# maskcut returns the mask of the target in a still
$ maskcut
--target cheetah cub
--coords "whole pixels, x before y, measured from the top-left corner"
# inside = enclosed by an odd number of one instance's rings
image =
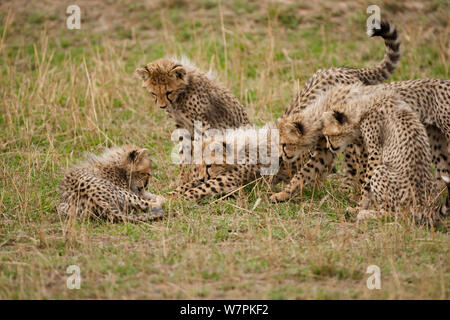
[[[286,170],[279,170],[278,143],[276,128],[274,124],[270,123],[261,128],[254,126],[246,126],[235,130],[227,131],[223,134],[208,136],[207,134],[202,142],[202,156],[196,168],[198,174],[196,178],[174,190],[171,194],[175,196],[182,195],[184,199],[194,201],[209,197],[233,193],[250,183],[260,179],[263,174],[269,184],[275,184],[285,179]]]
[[[335,85],[352,84],[374,85],[382,83],[392,75],[400,59],[400,39],[395,26],[386,21],[382,21],[379,29],[369,28],[367,32],[370,37],[378,36],[383,38],[386,47],[384,57],[377,66],[366,68],[356,68],[342,67],[322,69],[318,70],[311,76],[292,100],[282,116],[277,121],[277,125],[280,132],[280,155],[285,162],[292,162],[299,158],[305,158],[306,163],[292,178],[289,183],[282,191],[271,196],[271,202],[278,202],[287,201],[305,186],[312,186],[323,181],[327,174],[332,168],[334,158],[332,153],[327,150],[323,137],[318,137],[316,129],[311,127],[316,120],[316,116],[321,114],[314,110],[317,101],[321,96]],[[358,168],[356,159],[361,151],[358,144],[349,144],[344,157],[344,162],[346,169],[346,175],[342,188],[350,191],[355,183],[354,175]]]
[[[147,149],[140,148],[134,145],[127,145],[108,149],[99,156],[90,154],[87,160],[69,170],[62,179],[59,188],[61,200],[57,210],[61,215],[74,214],[81,216],[105,218],[111,221],[129,220],[140,221],[149,221],[166,215],[162,208],[163,198],[149,193],[145,191],[148,185],[151,174],[151,163]],[[144,211],[144,213],[138,213],[134,211]]]
[[[209,73],[205,73],[201,71],[186,59],[179,60],[163,58],[136,69],[136,74],[142,79],[142,87],[150,93],[155,100],[155,104],[166,112],[170,118],[175,121],[177,128],[188,129],[192,137],[194,132],[194,121],[201,121],[203,126],[217,129],[236,128],[249,124],[249,118],[242,105],[235,96]]]
[[[373,201],[382,211],[401,212],[412,212],[415,218],[421,221],[432,223],[436,221],[438,216],[438,210],[436,206],[436,199],[438,195],[436,182],[434,178],[431,166],[432,161],[431,152],[426,130],[419,117],[395,92],[378,87],[365,87],[358,85],[338,86],[332,89],[325,100],[330,109],[322,115],[322,132],[326,139],[329,150],[334,153],[342,152],[350,142],[361,136],[367,149],[368,155],[363,196],[359,204],[360,210],[357,218],[374,215],[378,212],[369,207]]]
[[[194,136],[194,122],[200,121],[203,127],[219,129],[238,128],[250,123],[247,113],[238,99],[209,72],[205,74],[185,58],[177,59],[162,58],[136,69],[135,72],[142,81],[142,87],[151,94],[155,101],[156,106],[164,110],[175,123],[177,129],[184,129],[188,131],[192,140]],[[189,166],[183,164],[180,166],[181,174],[179,185],[183,184],[190,180]],[[185,134],[181,139],[190,139]]]
[[[450,156],[449,152],[450,140],[450,80],[440,79],[414,79],[416,80],[400,81],[370,86],[360,92],[369,92],[373,90],[384,90],[396,92],[400,99],[410,106],[417,115],[426,129],[432,153],[432,161],[436,169],[438,177],[448,184],[450,180]],[[282,150],[286,156],[291,149],[304,152],[315,145],[309,161],[303,169],[295,175],[289,184],[282,192],[273,196],[279,201],[289,199],[303,184],[324,180],[336,156],[326,148],[326,142],[321,130],[322,126],[321,119],[323,113],[339,101],[335,99],[355,99],[354,93],[348,90],[349,96],[345,96],[342,91],[340,96],[330,96],[334,103],[324,102],[328,92],[324,93],[311,105],[300,114],[295,115],[281,127],[279,125]],[[348,163],[352,162],[351,176],[360,184],[364,182],[359,180],[360,173],[365,170],[364,165],[367,154],[363,143],[360,138],[352,141],[348,146],[353,145],[355,152],[345,157]],[[291,147],[285,143],[292,141]]]

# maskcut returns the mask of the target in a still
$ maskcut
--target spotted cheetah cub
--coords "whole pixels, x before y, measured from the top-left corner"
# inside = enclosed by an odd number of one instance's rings
[[[59,214],[74,214],[81,216],[105,218],[111,221],[129,220],[148,221],[161,217],[165,214],[161,207],[163,199],[145,191],[148,185],[151,174],[151,162],[147,150],[133,145],[127,145],[108,149],[99,156],[90,154],[86,161],[70,169],[63,178],[59,187],[61,202],[57,209]],[[135,213],[135,211],[144,211],[144,213]]]
[[[450,181],[450,155],[448,149],[450,145],[450,80],[440,79],[416,79],[405,81],[399,81],[371,86],[367,90],[384,90],[393,91],[416,112],[426,129],[432,153],[432,161],[436,169],[438,177],[446,182]],[[286,157],[294,152],[303,153],[312,148],[310,159],[303,169],[297,173],[283,191],[272,196],[278,201],[287,200],[304,185],[323,180],[334,161],[335,155],[326,148],[326,141],[321,131],[321,115],[334,104],[326,102],[327,91],[301,113],[294,116],[282,126],[279,126],[281,149]],[[359,138],[348,144],[357,147],[358,153],[351,154],[353,167],[350,173],[358,183],[364,183],[358,179],[361,173],[365,170],[364,166],[367,155],[363,142]],[[347,161],[350,155],[346,154]]]
[[[201,121],[203,126],[217,129],[236,128],[249,124],[249,119],[242,105],[236,97],[226,88],[214,78],[211,73],[205,73],[201,71],[186,59],[179,61],[175,59],[162,58],[135,70],[136,74],[142,79],[142,85],[153,97],[157,106],[162,109],[175,121],[177,128],[187,129],[193,135],[194,121]]]
[[[280,132],[280,155],[284,162],[292,162],[299,158],[305,158],[306,163],[292,178],[289,183],[281,192],[274,194],[271,198],[271,202],[279,202],[288,200],[306,185],[311,186],[321,182],[332,167],[334,159],[333,155],[324,147],[325,143],[323,139],[312,135],[316,133],[314,129],[310,130],[310,126],[316,119],[308,117],[315,114],[315,110],[311,110],[316,104],[317,99],[334,86],[341,84],[352,84],[357,83],[367,85],[373,85],[381,83],[390,77],[398,64],[400,57],[400,40],[396,29],[390,22],[382,21],[379,29],[369,28],[368,35],[372,37],[376,36],[383,37],[386,48],[384,57],[377,66],[369,68],[355,68],[343,67],[320,69],[311,76],[292,100],[290,104],[281,117],[277,121],[277,125]],[[345,153],[344,162],[346,169],[346,177],[342,188],[350,190],[354,182],[354,175],[358,168],[355,164],[360,152],[359,146],[351,143]]]
[[[173,190],[172,195],[182,195],[183,199],[196,201],[213,196],[233,193],[250,183],[260,179],[263,174],[269,184],[274,184],[284,179],[285,170],[279,170],[278,147],[278,133],[274,124],[268,124],[264,127],[248,126],[209,136],[206,133],[202,143],[202,153],[201,158],[196,167],[198,174],[197,178]]]
[[[436,207],[437,189],[431,166],[431,153],[426,130],[419,117],[395,92],[378,87],[366,87],[358,85],[338,86],[332,89],[325,100],[330,109],[323,114],[322,119],[323,123],[322,130],[330,150],[334,153],[342,152],[346,146],[361,135],[368,152],[368,160],[365,181],[365,191],[359,205],[360,210],[358,217],[376,213],[370,205],[374,201],[382,211],[405,212],[413,212],[415,218],[428,222],[434,222],[438,216]]]
[[[142,87],[149,92],[154,99],[156,106],[164,110],[175,123],[177,128],[187,130],[192,141],[194,134],[194,121],[200,121],[203,127],[219,129],[238,128],[250,123],[247,113],[238,99],[209,72],[205,74],[185,58],[177,59],[162,58],[136,69],[135,73],[142,79]],[[189,166],[181,164],[181,175],[179,185],[190,180]],[[179,138],[188,140],[189,136],[186,134]]]

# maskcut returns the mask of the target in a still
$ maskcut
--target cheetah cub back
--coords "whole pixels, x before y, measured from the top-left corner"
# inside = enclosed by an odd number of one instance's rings
[[[162,198],[151,194],[146,191],[151,175],[151,163],[147,149],[141,148],[134,145],[127,145],[108,149],[98,156],[90,153],[87,160],[71,168],[64,176],[59,186],[61,201],[57,209],[59,214],[74,214],[81,217],[92,217],[103,218],[113,221],[127,220],[148,221],[161,217],[165,214],[161,207],[162,203]],[[136,213],[141,210],[145,213]]]

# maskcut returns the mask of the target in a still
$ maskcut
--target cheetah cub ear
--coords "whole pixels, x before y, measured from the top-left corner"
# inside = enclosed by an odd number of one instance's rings
[[[148,153],[148,150],[144,148],[135,148],[128,152],[125,165],[128,169],[134,172],[151,172],[151,160]]]
[[[140,79],[144,81],[148,79],[150,76],[150,75],[146,66],[142,66],[144,67],[137,68],[135,71],[135,75],[140,78]]]
[[[148,158],[148,150],[144,148],[140,149],[135,149],[129,152],[127,159],[129,163],[137,164]]]
[[[186,75],[186,71],[184,67],[180,65],[175,65],[171,71],[170,70],[170,75],[175,77],[175,78],[180,80],[184,80],[184,79]]]

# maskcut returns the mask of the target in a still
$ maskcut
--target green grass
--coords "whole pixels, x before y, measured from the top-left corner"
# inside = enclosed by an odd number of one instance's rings
[[[147,5],[125,0],[106,4],[90,1],[81,3],[82,30],[68,30],[65,26],[65,5],[47,1],[20,6],[10,0],[0,3],[0,263],[0,298],[26,299],[108,298],[195,299],[223,298],[288,299],[398,299],[403,298],[448,299],[450,291],[449,238],[446,230],[435,230],[403,221],[373,221],[357,224],[354,215],[344,209],[353,203],[339,189],[338,175],[331,175],[322,187],[306,190],[290,202],[276,205],[268,203],[270,191],[264,183],[252,184],[233,198],[196,204],[182,201],[167,203],[168,219],[149,224],[112,224],[102,221],[63,221],[54,212],[59,199],[57,187],[65,169],[82,158],[85,152],[99,152],[104,147],[116,144],[133,143],[149,148],[154,162],[154,177],[149,191],[161,194],[174,189],[178,170],[170,161],[172,122],[155,107],[132,73],[136,67],[163,56],[186,55],[205,71],[213,67],[221,80],[244,103],[252,121],[259,124],[275,120],[287,106],[296,89],[319,68],[344,65],[359,67],[375,65],[383,56],[384,46],[380,39],[370,39],[365,36],[365,8],[349,2],[337,6],[331,1],[296,4],[269,3],[264,1],[152,1]],[[407,5],[400,11],[396,1],[385,1],[380,4],[383,16],[395,21],[402,39],[402,58],[393,80],[427,77],[448,78],[448,3],[436,1],[427,4],[420,10]],[[373,264],[381,267],[382,289],[370,291],[366,286],[366,267]],[[80,266],[82,281],[81,290],[66,289],[66,268],[73,264]],[[262,201],[253,209],[258,197]]]

